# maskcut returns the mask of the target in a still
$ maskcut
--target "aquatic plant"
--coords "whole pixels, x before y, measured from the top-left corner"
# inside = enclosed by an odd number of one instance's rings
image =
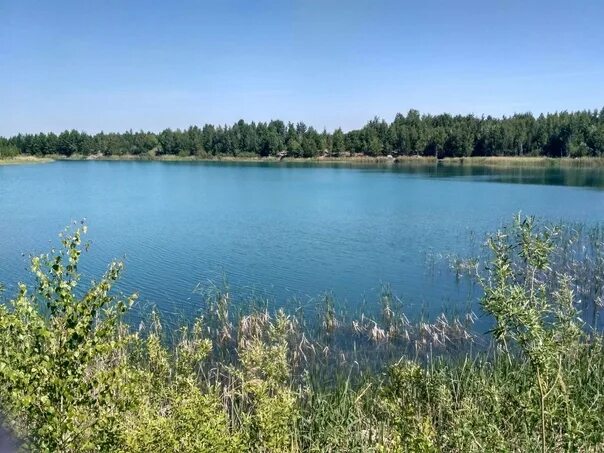
[[[582,268],[576,264],[576,247],[559,242],[567,233],[519,216],[514,224],[489,238],[490,264],[479,280],[483,290],[482,309],[492,320],[492,344],[472,330],[475,314],[456,317],[441,315],[434,320],[410,321],[404,313],[404,304],[385,286],[378,301],[377,318],[363,314],[351,320],[338,313],[331,295],[322,298],[318,322],[310,322],[297,311],[232,310],[229,290],[205,292],[205,306],[197,318],[180,326],[164,326],[161,314],[155,311],[135,328],[126,323],[124,316],[131,308],[136,296],[116,297],[113,288],[121,273],[122,263],[112,263],[103,277],[84,290],[78,270],[80,258],[87,247],[82,242],[84,225],[63,235],[60,251],[32,258],[33,288],[21,284],[15,298],[0,305],[0,402],[6,426],[27,450],[40,451],[487,451],[596,451],[604,448],[604,344],[599,331],[582,322],[575,288],[590,278],[576,274],[597,267],[600,254]]]

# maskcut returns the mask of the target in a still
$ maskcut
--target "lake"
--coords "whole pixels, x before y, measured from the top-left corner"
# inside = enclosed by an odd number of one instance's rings
[[[374,305],[383,284],[389,284],[396,295],[401,297],[412,312],[432,314],[444,308],[453,310],[477,298],[471,284],[457,281],[448,267],[452,257],[475,254],[487,233],[510,221],[519,210],[548,220],[593,223],[604,222],[604,169],[498,168],[441,165],[369,166],[241,163],[121,162],[63,161],[40,165],[0,166],[0,280],[12,291],[18,281],[27,279],[28,254],[45,252],[58,243],[57,234],[72,221],[87,220],[91,252],[85,256],[82,269],[87,279],[98,275],[113,258],[123,259],[127,267],[119,290],[140,293],[141,306],[155,305],[166,314],[191,314],[200,307],[201,297],[193,290],[226,283],[239,300],[261,299],[277,305],[310,304],[321,294],[331,290],[342,310],[357,310],[365,304]]]

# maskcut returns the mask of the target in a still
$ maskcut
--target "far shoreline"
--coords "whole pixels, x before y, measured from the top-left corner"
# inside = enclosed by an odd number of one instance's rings
[[[398,164],[407,165],[415,164],[422,165],[432,164],[455,165],[490,166],[503,167],[507,166],[530,167],[604,167],[604,157],[562,158],[519,156],[485,156],[463,157],[448,157],[440,159],[430,156],[399,156],[395,157],[387,156],[359,156],[331,157],[327,156],[307,158],[289,157],[280,158],[273,156],[264,157],[254,156],[189,156],[167,155],[158,156],[146,155],[133,155],[105,156],[98,155],[88,156],[79,155],[70,157],[62,156],[51,156],[55,160],[120,161],[149,161],[172,162],[217,162],[248,163],[290,163],[382,165]]]
[[[462,157],[448,157],[441,159],[424,156],[357,156],[335,157],[324,156],[309,158],[287,157],[281,158],[273,156],[264,157],[254,156],[189,156],[167,155],[156,156],[150,155],[127,155],[74,155],[70,156],[54,155],[49,155],[42,157],[22,155],[6,159],[0,158],[0,165],[12,165],[46,163],[57,161],[146,161],[169,162],[212,162],[245,163],[285,163],[318,164],[374,165],[378,166],[391,165],[438,165],[508,167],[544,167],[585,168],[604,167],[604,157],[561,158],[522,156],[484,156]]]
[[[36,164],[49,163],[54,161],[58,159],[47,157],[42,157],[21,155],[9,158],[0,158],[0,166],[32,164]]]

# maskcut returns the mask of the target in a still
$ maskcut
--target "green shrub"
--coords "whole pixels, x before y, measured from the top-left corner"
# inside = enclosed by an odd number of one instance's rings
[[[208,296],[205,313],[167,339],[158,313],[136,330],[124,323],[123,316],[136,299],[115,297],[112,290],[121,273],[122,263],[112,263],[101,279],[82,289],[78,269],[85,226],[61,237],[62,248],[54,254],[35,257],[30,261],[36,284],[30,288],[22,284],[12,301],[0,305],[0,403],[8,426],[26,450],[43,451],[201,452],[270,451],[556,451],[596,451],[604,449],[604,350],[601,334],[589,330],[579,318],[574,293],[575,277],[560,271],[561,255],[570,251],[558,246],[558,231],[538,225],[532,218],[517,218],[515,224],[493,236],[488,243],[493,256],[486,274],[480,281],[484,289],[483,308],[493,321],[493,347],[460,357],[432,355],[436,348],[458,340],[463,346],[469,337],[464,326],[441,316],[434,324],[411,325],[387,287],[380,296],[381,321],[363,318],[349,322],[338,318],[330,295],[323,298],[318,332],[285,312],[256,311],[236,317],[229,309],[229,292],[220,291]],[[415,346],[415,359],[404,356],[383,374],[358,362],[388,348],[408,345]],[[367,357],[338,349],[337,339],[348,334],[367,347]],[[429,349],[425,360],[416,354]]]
[[[123,408],[119,377],[123,376],[125,364],[118,352],[130,338],[119,330],[119,318],[135,298],[119,300],[109,294],[122,269],[121,263],[113,263],[100,281],[94,284],[79,298],[74,295],[79,281],[78,264],[80,256],[81,230],[71,235],[62,238],[63,249],[55,256],[44,255],[32,258],[32,268],[37,284],[31,294],[25,285],[20,284],[18,296],[7,306],[0,306],[0,401],[9,414],[15,415],[16,428],[36,449],[52,451],[93,450],[95,445],[110,448],[116,445],[119,435],[118,420]]]
[[[596,450],[603,447],[604,418],[603,379],[595,376],[603,371],[602,338],[598,335],[588,336],[575,305],[570,279],[567,275],[558,275],[553,282],[544,277],[554,245],[555,230],[537,227],[533,219],[517,217],[512,227],[493,236],[489,241],[493,256],[487,277],[482,280],[485,293],[482,302],[483,309],[494,319],[493,333],[498,346],[490,355],[484,354],[474,359],[466,358],[463,362],[438,361],[425,367],[415,362],[403,361],[390,369],[380,402],[382,413],[396,429],[405,448],[414,451],[513,451],[558,450],[575,451]],[[587,375],[593,378],[587,386]]]

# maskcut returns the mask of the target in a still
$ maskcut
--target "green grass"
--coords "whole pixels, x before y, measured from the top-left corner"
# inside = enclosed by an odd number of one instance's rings
[[[602,229],[559,228],[518,217],[511,226],[490,237],[489,270],[476,276],[484,292],[482,308],[491,318],[493,337],[486,337],[473,331],[474,315],[415,322],[406,317],[398,300],[384,287],[374,316],[340,317],[329,294],[322,299],[315,323],[296,313],[233,310],[229,291],[219,289],[206,293],[204,310],[196,320],[165,326],[157,312],[130,326],[124,320],[135,299],[115,297],[111,288],[119,278],[123,265],[114,262],[100,280],[83,289],[78,272],[84,228],[63,234],[61,251],[32,259],[32,271],[38,283],[0,304],[0,401],[6,426],[28,451],[416,451],[602,451],[604,447],[604,344],[599,331],[582,322],[575,290],[579,288],[598,302],[601,281],[584,274],[601,271]]]
[[[25,164],[44,163],[48,163],[53,161],[53,159],[47,157],[41,158],[43,157],[25,156],[14,156],[16,157],[4,158],[0,157],[0,165],[14,165]]]
[[[540,157],[526,156],[497,156],[477,157],[455,158],[448,158],[441,160],[445,164],[468,165],[503,167],[560,167],[564,168],[571,167],[581,168],[586,167],[600,167],[604,166],[604,158],[600,157],[562,158],[554,158],[539,156]]]

